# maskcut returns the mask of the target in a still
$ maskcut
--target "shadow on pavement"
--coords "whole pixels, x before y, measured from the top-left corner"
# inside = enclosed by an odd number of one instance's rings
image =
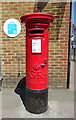
[[[26,77],[25,77],[21,79],[14,91],[16,94],[20,95],[20,97],[25,107],[26,107],[26,96],[25,98],[26,94]]]

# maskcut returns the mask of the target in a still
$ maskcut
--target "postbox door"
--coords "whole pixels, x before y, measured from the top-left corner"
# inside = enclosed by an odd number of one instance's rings
[[[28,46],[25,48],[27,48],[26,50],[27,54],[26,59],[26,66],[27,64],[26,69],[27,74],[26,79],[26,86],[31,89],[36,89],[34,90],[38,89],[36,90],[40,89],[44,89],[48,87],[48,73],[47,75],[48,71],[48,40],[46,36],[44,37],[46,38],[42,37],[33,37],[28,40],[27,43]]]

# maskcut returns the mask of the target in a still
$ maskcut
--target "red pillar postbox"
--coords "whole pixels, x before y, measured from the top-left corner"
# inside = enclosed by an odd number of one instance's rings
[[[25,15],[21,17],[21,21],[26,24],[26,109],[31,112],[34,113],[41,113],[47,110],[48,102],[48,30],[50,22],[52,22],[54,18],[52,15],[44,13],[42,13],[38,11],[34,13]]]

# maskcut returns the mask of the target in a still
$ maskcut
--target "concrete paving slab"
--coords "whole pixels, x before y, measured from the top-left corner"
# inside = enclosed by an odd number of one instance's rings
[[[19,96],[19,94],[18,96],[15,92],[14,94],[14,89],[2,89],[2,117],[5,118],[74,118],[74,95],[73,91],[61,89],[49,89],[49,96],[48,105],[48,109],[45,113],[39,114],[34,114],[30,113],[27,111],[26,110]]]

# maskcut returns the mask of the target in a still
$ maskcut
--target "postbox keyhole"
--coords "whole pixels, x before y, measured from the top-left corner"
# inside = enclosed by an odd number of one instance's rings
[[[47,59],[45,57],[44,62],[44,64],[47,64]]]
[[[45,62],[41,64],[41,67],[44,68],[47,63],[47,59],[45,57],[44,61]]]

